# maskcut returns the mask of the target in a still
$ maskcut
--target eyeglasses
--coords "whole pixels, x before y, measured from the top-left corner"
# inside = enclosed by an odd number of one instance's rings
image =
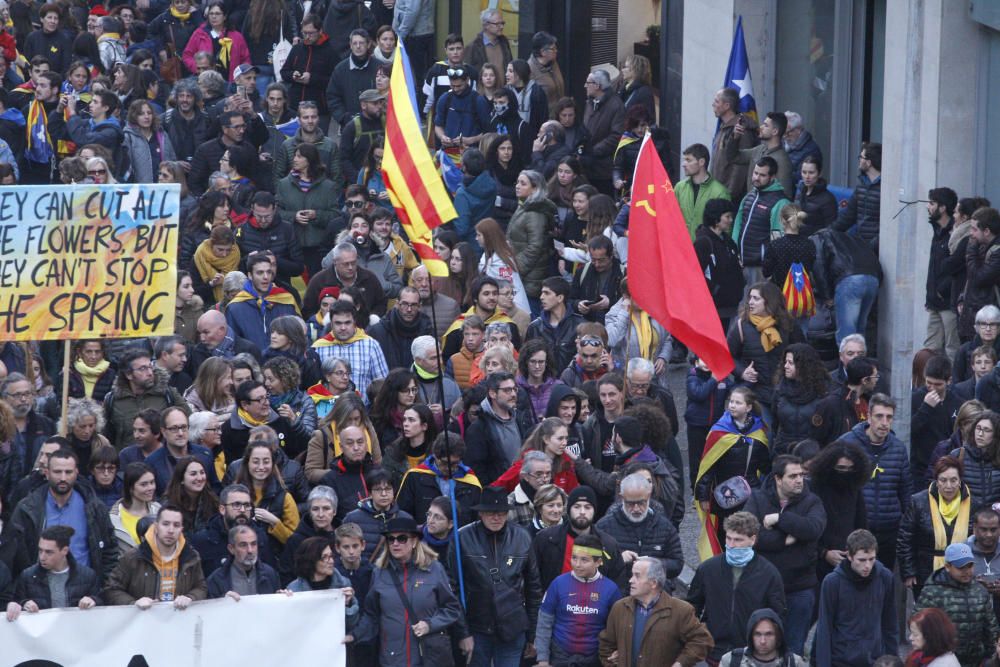
[[[88,170],[88,175],[92,176],[103,175],[107,174],[107,170],[103,169],[97,169],[93,170]]]
[[[256,403],[260,404],[268,402],[268,398],[267,395],[256,398],[250,398],[246,399],[247,402]]]
[[[401,535],[387,535],[385,538],[387,543],[390,544],[394,543],[399,544],[403,544],[407,543],[411,535],[403,534]]]
[[[105,473],[117,471],[117,465],[112,464],[95,465],[93,469],[96,472],[101,472]]]
[[[146,364],[148,365],[137,366],[130,368],[131,372],[135,373],[140,372],[153,372],[154,368],[152,364]]]
[[[649,498],[639,500],[635,500],[631,501],[623,498],[623,505],[627,507],[637,507],[635,508],[646,506],[649,502]]]
[[[212,427],[210,428],[205,428],[204,427],[203,432],[220,432],[222,428],[218,427]]]
[[[410,388],[405,388],[400,390],[399,393],[412,394],[416,395],[419,391],[420,390],[416,387],[408,387]]]
[[[24,400],[34,398],[34,391],[23,391],[25,392],[9,393],[5,394],[5,398],[21,401],[19,400]]]
[[[345,203],[346,208],[355,208],[359,209],[364,207],[365,203],[364,201],[352,200],[347,200]]]
[[[506,21],[488,21],[487,24],[492,25],[497,25],[502,26],[506,25]]]
[[[510,387],[498,387],[497,391],[499,392],[512,393],[516,392],[516,386],[512,386]]]
[[[419,308],[420,305],[419,302],[411,302],[399,301],[398,304],[399,307],[405,309],[414,309]]]
[[[974,430],[978,433],[993,433],[993,429],[990,427],[986,427],[979,425],[977,425]]]
[[[976,325],[981,327],[988,328],[996,328],[1000,327],[1000,322],[977,322]]]
[[[339,377],[347,377],[349,376],[349,372],[345,370],[341,369],[342,370],[336,370],[331,373],[333,375]]]
[[[320,557],[320,561],[333,562],[334,560],[334,555],[331,553],[323,553]]]
[[[597,85],[597,82],[589,79],[585,81],[585,85]]]
[[[543,480],[547,479],[551,479],[553,475],[550,469],[549,471],[539,471],[531,473],[527,475],[535,479]]]
[[[224,505],[236,510],[248,510],[253,507],[252,503],[248,502],[232,502]]]
[[[652,383],[648,382],[644,383],[639,383],[629,382],[629,386],[636,391],[648,391]]]
[[[446,71],[448,77],[453,78],[460,78],[465,76],[465,70],[462,68],[448,68]]]
[[[230,129],[240,131],[244,131],[246,128],[246,124],[234,125],[230,124],[232,125],[225,126]]]
[[[188,431],[189,427],[188,425],[174,425],[176,426],[165,427],[165,430],[169,432],[174,433],[184,432]]]

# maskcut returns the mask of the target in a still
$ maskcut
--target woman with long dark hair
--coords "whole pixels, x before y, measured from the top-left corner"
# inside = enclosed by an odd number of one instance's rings
[[[288,175],[279,181],[276,188],[277,209],[282,220],[291,223],[296,233],[309,274],[314,275],[322,269],[321,262],[328,248],[329,226],[340,217],[337,203],[340,195],[335,184],[328,178],[318,149],[312,143],[301,143],[296,148],[291,159],[291,169]]]
[[[256,87],[260,97],[264,98],[267,86],[275,81],[275,72],[271,57],[275,46],[282,38],[291,43],[298,31],[288,10],[282,0],[251,0],[245,17],[242,23],[241,33],[245,40],[249,53],[250,62],[258,69],[256,83]]]
[[[573,212],[573,195],[579,187],[588,183],[581,164],[579,158],[574,155],[569,155],[562,158],[557,164],[555,171],[547,182],[547,197],[557,205],[559,228],[560,235],[566,221]]]
[[[269,329],[269,346],[263,352],[263,359],[266,363],[271,359],[280,357],[287,358],[299,367],[301,378],[297,386],[304,388],[311,386],[320,380],[321,372],[321,363],[314,350],[310,347],[305,332],[305,324],[299,316],[290,315],[276,318],[271,322]]]
[[[387,446],[382,465],[392,475],[394,488],[399,488],[403,477],[407,471],[421,464],[431,452],[431,446],[437,436],[438,430],[435,418],[429,407],[423,404],[414,404],[403,412],[400,437]]]
[[[806,215],[805,221],[801,233],[805,237],[828,227],[834,223],[838,216],[838,207],[836,197],[827,189],[827,182],[822,176],[823,166],[822,157],[815,154],[809,154],[803,159],[800,169],[800,183],[795,202]]]
[[[177,158],[168,135],[162,130],[159,119],[149,100],[137,99],[128,107],[127,122],[124,131],[124,143],[125,153],[128,157],[128,167],[122,177],[122,182],[135,183],[155,183],[158,179],[158,170],[162,161],[171,161]]]
[[[531,75],[531,68],[527,61],[520,59],[514,59],[508,65],[505,75],[506,84],[515,92],[517,108],[521,117],[528,125],[527,136],[536,137],[542,124],[548,117],[548,100],[545,91]]]
[[[141,462],[134,462],[125,466],[122,498],[111,507],[109,515],[114,528],[120,555],[124,554],[138,546],[141,537],[136,533],[139,520],[146,516],[155,516],[160,507],[159,503],[155,501],[155,476],[152,468]]]
[[[416,403],[419,397],[419,390],[416,376],[408,369],[397,368],[390,371],[372,402],[370,413],[371,420],[380,436],[381,440],[387,443],[395,442],[401,435],[403,415],[406,410]]]
[[[773,404],[773,439],[772,450],[775,455],[790,453],[793,446],[800,441],[811,437],[812,419],[816,413],[819,402],[826,397],[829,377],[827,370],[815,349],[806,343],[795,343],[786,347],[781,368],[776,370],[774,379],[775,385]]]
[[[235,144],[227,148],[220,158],[220,171],[229,178],[230,183],[232,203],[234,208],[241,213],[249,213],[251,209],[251,203],[255,194],[259,188],[253,177],[257,170],[259,159],[254,149],[245,145]]]
[[[730,352],[736,364],[735,373],[738,381],[751,388],[763,406],[762,417],[767,424],[771,422],[770,406],[774,397],[773,379],[776,370],[783,365],[785,358],[784,352],[787,345],[796,342],[805,342],[801,330],[788,314],[783,296],[778,288],[771,281],[762,281],[751,286],[738,315],[731,325],[727,337]]]
[[[232,203],[228,194],[220,191],[208,191],[200,197],[196,207],[184,223],[184,229],[180,235],[179,268],[189,271],[195,270],[193,258],[196,250],[202,242],[209,238],[210,233],[213,228],[218,226],[233,227],[232,215]]]
[[[492,134],[488,140],[484,136],[485,146],[485,153],[487,168],[497,183],[498,197],[498,203],[494,208],[493,217],[499,221],[502,226],[506,226],[518,205],[515,187],[520,169],[521,159],[517,152],[513,139],[507,135]]]
[[[562,384],[556,366],[554,353],[547,341],[542,338],[533,338],[522,345],[517,362],[518,366],[518,372],[515,379],[518,386],[526,392],[530,400],[536,422],[540,421],[546,413],[553,388],[557,385]]]
[[[206,20],[190,37],[183,51],[182,59],[189,72],[198,72],[194,55],[202,51],[213,55],[213,66],[227,81],[232,82],[234,69],[241,64],[250,64],[250,52],[243,35],[236,30],[230,28],[228,24],[226,6],[223,0],[211,0],[205,7]]]
[[[208,484],[207,472],[203,464],[194,456],[186,456],[178,460],[164,496],[165,502],[181,507],[185,535],[189,536],[205,527],[212,518],[218,515],[219,500]]]

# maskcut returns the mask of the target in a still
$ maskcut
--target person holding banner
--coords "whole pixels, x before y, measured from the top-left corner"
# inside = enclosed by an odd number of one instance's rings
[[[91,609],[101,603],[99,577],[92,569],[75,561],[70,551],[70,541],[74,533],[73,527],[59,525],[48,528],[41,533],[38,543],[38,562],[22,572],[15,582],[14,598],[6,607],[6,619],[11,622],[17,620],[22,610],[32,613],[45,609],[65,607],[77,607],[82,610]]]
[[[187,541],[183,533],[183,513],[177,505],[166,504],[158,511],[156,521],[146,532],[139,547],[124,555],[111,574],[104,591],[106,602],[111,605],[134,605],[141,610],[148,610],[154,602],[171,602],[176,609],[184,611],[193,601],[206,599],[207,588],[199,554]]]

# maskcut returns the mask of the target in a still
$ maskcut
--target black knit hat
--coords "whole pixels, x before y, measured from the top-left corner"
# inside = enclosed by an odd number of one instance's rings
[[[566,508],[570,508],[579,501],[584,501],[589,502],[596,510],[597,506],[597,500],[595,491],[591,487],[584,485],[575,487],[569,494]]]

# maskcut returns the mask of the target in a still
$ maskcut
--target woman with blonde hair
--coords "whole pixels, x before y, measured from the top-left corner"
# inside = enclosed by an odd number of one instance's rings
[[[622,80],[620,94],[627,110],[637,105],[643,105],[652,116],[655,112],[655,103],[651,85],[651,62],[643,55],[630,55],[623,61],[621,69]]]
[[[100,185],[115,184],[118,182],[115,178],[107,161],[103,157],[95,156],[88,159],[86,163],[87,174],[94,184]]]
[[[234,388],[232,367],[229,361],[219,357],[209,357],[199,367],[194,382],[184,393],[184,398],[194,411],[210,411],[220,415],[228,415],[235,407]]]
[[[566,492],[555,484],[546,484],[537,490],[532,500],[534,511],[534,517],[527,528],[532,537],[538,534],[543,529],[559,525],[565,520],[567,496]]]
[[[481,355],[478,365],[470,374],[470,386],[475,386],[487,378],[490,374],[500,371],[504,371],[516,376],[517,372],[517,362],[514,357],[513,352],[508,346],[499,345],[485,350]]]
[[[529,311],[530,307],[518,269],[513,250],[498,222],[492,218],[484,218],[475,225],[477,243],[482,247],[483,253],[479,261],[479,273],[484,274],[499,280],[507,281],[513,284],[515,305],[522,310]]]
[[[494,64],[487,62],[480,67],[480,73],[478,83],[477,92],[484,97],[492,104],[493,100],[493,95],[504,86],[504,81],[502,80],[498,69]]]
[[[800,232],[808,217],[797,205],[788,204],[780,211],[779,215],[785,236],[772,240],[765,251],[762,262],[762,271],[765,278],[769,278],[779,289],[783,288],[792,264],[796,263],[801,264],[807,273],[811,273],[816,261],[816,246]]]

